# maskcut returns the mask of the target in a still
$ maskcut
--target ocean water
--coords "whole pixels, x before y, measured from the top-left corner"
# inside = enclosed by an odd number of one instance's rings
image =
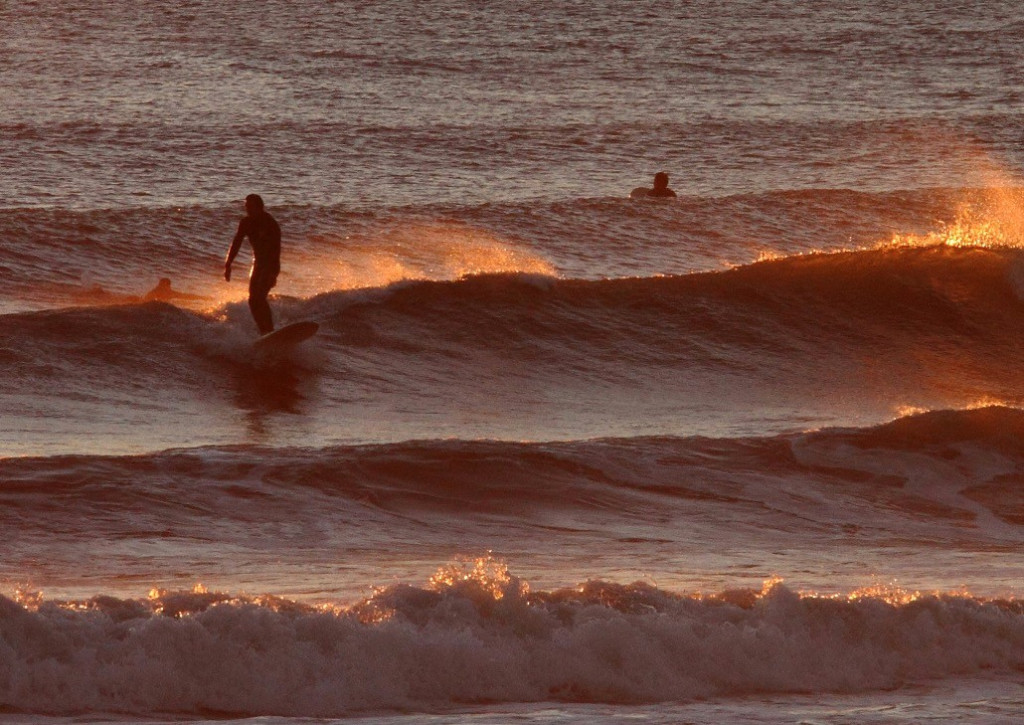
[[[229,721],[390,723],[1013,722],[1024,708],[1024,214],[1023,11],[1015,2],[591,3],[122,2],[0,2],[0,719],[28,723]],[[277,322],[317,321],[317,337],[281,356],[256,353],[244,282],[247,246],[227,284],[221,265],[248,193],[260,193],[284,231],[283,271],[271,302]],[[664,169],[677,199],[629,198]],[[161,276],[182,295],[169,301],[145,300]]]

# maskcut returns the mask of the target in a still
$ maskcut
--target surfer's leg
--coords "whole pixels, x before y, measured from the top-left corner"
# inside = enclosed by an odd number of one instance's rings
[[[266,284],[262,275],[253,273],[250,278],[248,303],[253,317],[261,334],[266,334],[273,331],[274,327],[271,308],[266,298],[273,284]]]

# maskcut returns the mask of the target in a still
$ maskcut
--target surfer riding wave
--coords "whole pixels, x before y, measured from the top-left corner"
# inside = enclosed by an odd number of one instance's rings
[[[225,260],[224,275],[226,282],[231,280],[232,264],[240,249],[242,241],[247,236],[253,252],[253,263],[249,280],[249,306],[261,336],[274,331],[272,312],[267,298],[271,289],[275,286],[280,269],[281,231],[277,222],[264,208],[264,202],[258,194],[249,194],[245,200],[246,216],[242,218]]]

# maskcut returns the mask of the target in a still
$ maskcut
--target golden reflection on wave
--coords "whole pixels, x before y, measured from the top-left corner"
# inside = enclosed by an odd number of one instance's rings
[[[188,618],[217,606],[254,607],[287,614],[319,614],[352,619],[364,625],[382,624],[392,620],[409,604],[434,603],[451,595],[472,600],[480,611],[487,612],[498,602],[510,598],[515,606],[546,608],[553,603],[597,604],[626,613],[658,612],[662,608],[648,603],[661,599],[731,605],[748,611],[779,597],[802,603],[825,601],[848,604],[875,602],[898,608],[920,601],[953,599],[1000,606],[1019,612],[1024,604],[1014,597],[984,597],[974,595],[964,586],[954,590],[925,592],[904,588],[893,582],[877,582],[846,592],[825,592],[787,589],[783,577],[773,576],[765,580],[759,588],[740,588],[711,593],[672,594],[638,582],[630,585],[591,581],[572,588],[532,594],[527,583],[510,573],[505,563],[489,554],[441,567],[429,580],[424,589],[402,585],[377,588],[370,597],[355,603],[306,603],[271,594],[254,596],[213,591],[198,583],[191,590],[173,591],[153,587],[144,600],[121,600],[100,596],[87,600],[46,600],[46,604],[67,611],[88,611],[113,607],[136,617],[152,615],[177,619]],[[21,588],[15,591],[14,600],[27,611],[38,611],[44,604],[43,592]]]
[[[991,408],[1018,408],[1018,404],[1010,400],[988,396],[983,396],[956,406],[955,410],[965,411],[980,410]],[[906,404],[896,407],[894,420],[909,418],[933,412],[939,409]]]
[[[528,584],[512,576],[509,572],[506,563],[488,554],[487,556],[461,561],[441,567],[429,580],[428,588],[434,591],[469,585],[489,595],[496,601],[501,600],[512,590],[516,595],[525,596],[530,592]]]
[[[1008,187],[993,187],[982,190],[978,198],[962,201],[958,207],[952,222],[940,222],[936,230],[923,234],[895,233],[891,239],[879,245],[881,248],[936,246],[988,248],[1024,248],[1024,189]]]
[[[518,273],[554,276],[557,270],[550,262],[514,241],[460,222],[433,221],[417,223],[406,223],[360,235],[341,237],[323,235],[312,238],[314,253],[305,258],[292,261],[290,292],[306,296],[324,292],[381,287],[400,281],[415,280],[448,281],[481,274]]]

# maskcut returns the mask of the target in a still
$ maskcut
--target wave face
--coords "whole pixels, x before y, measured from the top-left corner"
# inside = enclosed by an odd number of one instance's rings
[[[1024,400],[1017,368],[1024,314],[1020,296],[1024,257],[1015,249],[933,245],[792,256],[722,271],[670,276],[592,280],[506,273],[396,283],[383,288],[330,292],[304,299],[282,298],[277,305],[279,322],[312,318],[322,325],[315,345],[298,357],[274,362],[271,375],[247,348],[248,311],[238,302],[204,314],[158,302],[9,314],[0,318],[8,374],[0,390],[13,397],[12,413],[23,415],[24,438],[40,416],[63,417],[73,429],[81,413],[64,414],[69,399],[113,403],[111,418],[125,416],[149,436],[149,448],[230,441],[221,411],[240,407],[258,412],[304,411],[321,442],[333,439],[391,440],[416,437],[429,415],[435,432],[476,437],[500,437],[579,438],[614,435],[707,433],[737,435],[812,425],[862,424],[886,418],[905,408],[935,409]],[[377,437],[332,413],[339,404],[384,422]],[[206,426],[202,438],[183,437],[174,422],[198,414]]]
[[[381,343],[405,343],[429,350],[432,340],[447,345],[464,340],[463,346],[514,348],[513,336],[529,350],[549,348],[554,358],[568,356],[573,348],[583,351],[579,358],[600,359],[599,350],[619,351],[642,368],[663,364],[681,370],[694,363],[720,361],[753,364],[749,350],[765,353],[769,364],[789,357],[795,365],[817,366],[835,344],[850,352],[922,355],[925,347],[939,343],[947,354],[957,342],[990,353],[1011,340],[1021,313],[1020,284],[1023,257],[1014,250],[959,249],[944,247],[896,249],[799,256],[751,265],[726,272],[607,280],[561,280],[492,274],[448,283],[404,284],[365,301],[353,295],[327,295],[303,304],[320,314],[341,335],[348,329],[373,329]]]
[[[232,599],[225,595],[155,593],[147,602],[100,597],[73,608],[50,604],[28,609],[0,596],[3,659],[0,664],[0,701],[13,710],[66,714],[97,711],[129,714],[339,716],[370,710],[433,710],[468,704],[547,701],[623,704],[799,691],[846,692],[894,687],[952,674],[1012,674],[1024,664],[1024,618],[1018,604],[950,596],[890,601],[874,596],[833,600],[799,595],[780,585],[701,598],[679,597],[648,586],[591,582],[571,590],[529,592],[528,584],[500,570],[489,574],[471,570],[441,571],[429,588],[393,586],[344,611],[319,611],[282,600]]]

